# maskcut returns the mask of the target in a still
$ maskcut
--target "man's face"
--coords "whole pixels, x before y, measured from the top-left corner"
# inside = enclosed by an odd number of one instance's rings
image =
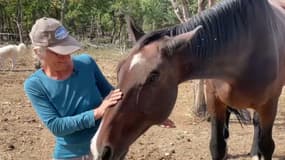
[[[54,71],[61,71],[68,70],[73,67],[71,56],[72,55],[60,55],[52,51],[47,49],[46,51],[46,55],[44,59],[45,63],[50,67],[54,69]]]

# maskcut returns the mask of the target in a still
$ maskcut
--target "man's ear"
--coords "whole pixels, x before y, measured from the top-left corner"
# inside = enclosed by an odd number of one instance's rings
[[[45,51],[44,50],[43,48],[36,47],[32,49],[33,53],[40,59],[42,59],[44,55],[44,54],[41,53]]]
[[[39,53],[39,48],[32,48],[32,50],[35,55],[39,55],[39,54],[38,51]]]

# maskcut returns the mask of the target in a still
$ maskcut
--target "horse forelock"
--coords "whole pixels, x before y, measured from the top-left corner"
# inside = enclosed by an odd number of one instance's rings
[[[160,29],[162,30],[157,30],[149,33],[145,35],[139,40],[137,44],[134,48],[139,49],[143,48],[145,45],[149,45],[148,44],[160,39],[166,35],[167,35],[167,30],[169,29]]]
[[[118,73],[117,71],[118,77],[118,81],[119,85],[122,85],[119,87],[123,87],[125,91],[127,91],[131,88],[137,86],[135,85],[140,85],[144,84],[148,76],[152,71],[156,69],[161,62],[162,61],[161,56],[157,51],[156,44],[152,44],[146,47],[138,52],[135,52],[130,55],[120,63],[119,62],[118,69]],[[127,82],[126,86],[124,81],[128,81]]]

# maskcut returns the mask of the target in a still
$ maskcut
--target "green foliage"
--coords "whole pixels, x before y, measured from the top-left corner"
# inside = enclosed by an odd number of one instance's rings
[[[144,23],[143,25],[146,30],[154,30],[154,29],[163,27],[173,24],[171,25],[178,23],[178,22],[174,14],[171,4],[168,0],[155,1],[151,0],[142,0],[141,2],[142,8]]]
[[[137,24],[147,31],[165,27],[179,23],[179,22],[174,13],[170,0],[95,0],[8,0],[0,0],[0,32],[17,32],[17,28],[15,20],[20,20],[23,32],[27,36],[35,20],[44,16],[56,18],[60,20],[63,12],[64,18],[63,24],[74,34],[83,34],[84,37],[92,31],[91,26],[94,26],[94,32],[100,28],[102,32],[110,34],[113,32],[115,33],[120,31],[119,28],[122,22],[121,15],[126,14],[131,15],[135,20]],[[195,14],[197,9],[197,0],[189,0],[190,8],[192,14]],[[67,3],[63,6],[64,1]]]

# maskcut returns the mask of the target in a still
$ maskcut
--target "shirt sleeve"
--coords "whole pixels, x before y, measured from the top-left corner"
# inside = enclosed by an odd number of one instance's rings
[[[94,64],[95,71],[94,72],[97,83],[97,86],[100,91],[100,92],[102,96],[102,97],[106,97],[109,93],[110,91],[114,89],[114,88],[108,81],[105,77],[96,63],[93,59],[92,60]]]
[[[94,111],[92,110],[87,111],[73,116],[61,117],[60,116],[57,111],[50,102],[46,94],[45,94],[41,85],[37,79],[27,79],[24,84],[24,88],[25,92],[32,104],[32,105],[40,119],[55,136],[64,136],[83,129],[88,128],[94,127],[95,125]]]

